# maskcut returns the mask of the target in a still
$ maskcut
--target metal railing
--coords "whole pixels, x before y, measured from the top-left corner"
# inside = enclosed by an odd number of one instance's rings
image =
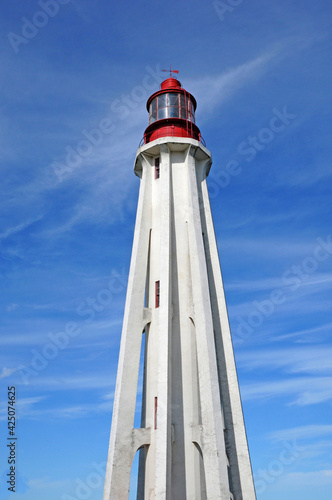
[[[139,144],[139,148],[150,141],[151,136],[154,135],[154,139],[153,140],[160,138],[169,136],[174,137],[178,137],[191,138],[193,137],[189,137],[183,133],[180,134],[179,130],[177,130],[175,134],[174,131],[166,134],[165,136],[165,133],[159,135],[158,131],[156,130],[144,136],[141,140]],[[206,147],[206,143],[203,137],[199,134],[199,136],[198,141],[201,142],[204,147]]]

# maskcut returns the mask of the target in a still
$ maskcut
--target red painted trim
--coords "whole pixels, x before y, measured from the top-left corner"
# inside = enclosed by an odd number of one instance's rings
[[[200,140],[200,131],[196,124],[180,118],[165,118],[167,119],[158,120],[149,125],[146,129],[144,135],[144,140],[146,144],[158,138],[163,137],[169,136],[174,137],[185,137]]]

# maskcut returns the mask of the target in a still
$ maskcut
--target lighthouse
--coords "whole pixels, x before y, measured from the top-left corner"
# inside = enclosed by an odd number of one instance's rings
[[[124,316],[103,500],[128,500],[131,470],[135,454],[139,450],[137,500],[256,500],[221,272],[206,180],[212,164],[211,154],[206,147],[195,122],[196,100],[171,73],[146,103],[150,121],[135,159],[134,172],[141,180]],[[144,368],[142,393],[141,426],[136,428],[134,422],[142,344],[144,348]]]

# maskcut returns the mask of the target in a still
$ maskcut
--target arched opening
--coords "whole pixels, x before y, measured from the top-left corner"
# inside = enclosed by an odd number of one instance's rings
[[[138,379],[137,388],[136,400],[135,413],[134,424],[134,428],[138,428],[145,427],[144,401],[145,397],[144,393],[145,365],[145,357],[146,335],[146,330],[149,326],[146,326],[142,333],[142,337],[140,358]]]
[[[138,450],[135,455],[132,466],[130,480],[129,500],[137,500],[138,498],[137,492],[138,482],[139,461],[139,458],[140,450]]]
[[[194,442],[195,452],[196,471],[197,469],[199,473],[195,475],[196,488],[197,496],[202,500],[207,500],[206,485],[205,474],[205,470],[203,456],[202,451],[198,443]]]

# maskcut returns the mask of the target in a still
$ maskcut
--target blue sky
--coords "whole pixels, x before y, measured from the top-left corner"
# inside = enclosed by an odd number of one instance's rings
[[[332,483],[332,436],[331,413],[332,390],[331,295],[332,270],[331,189],[332,179],[331,152],[331,31],[332,9],[328,0],[260,0],[168,2],[113,2],[86,0],[4,3],[0,23],[1,98],[0,131],[2,180],[0,242],[1,248],[0,433],[7,437],[7,386],[17,386],[18,474],[16,500],[101,500],[107,452],[122,319],[139,184],[132,170],[135,153],[147,125],[146,98],[157,89],[169,64],[180,71],[182,85],[196,97],[198,104],[196,119],[214,161],[208,181],[233,336],[251,456],[259,500],[330,499]],[[2,438],[0,449],[0,499],[10,498],[5,485],[8,452]]]

